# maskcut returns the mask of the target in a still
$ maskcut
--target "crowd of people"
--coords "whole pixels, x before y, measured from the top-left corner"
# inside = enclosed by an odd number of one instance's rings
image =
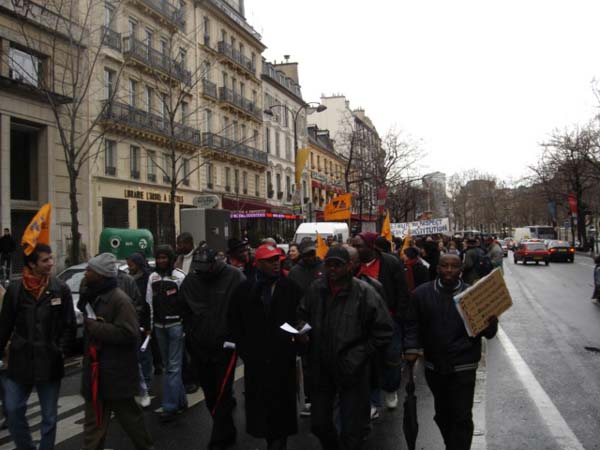
[[[469,450],[473,433],[472,408],[477,365],[481,355],[481,339],[495,336],[498,319],[491,317],[486,331],[469,338],[452,298],[502,263],[502,251],[492,237],[459,241],[431,236],[395,244],[372,232],[361,232],[344,243],[329,239],[326,257],[318,258],[316,243],[309,239],[290,245],[287,255],[268,237],[254,250],[244,240],[229,239],[227,252],[220,252],[203,242],[195,245],[189,232],[178,236],[176,249],[164,244],[155,248],[155,265],[152,269],[142,254],[136,252],[127,258],[128,273],[121,272],[113,254],[101,253],[88,261],[77,307],[84,315],[84,345],[81,393],[85,400],[82,450],[103,450],[110,420],[115,417],[138,450],[155,449],[142,409],[150,406],[150,394],[160,394],[160,420],[165,424],[178,420],[188,407],[186,393],[202,387],[213,424],[208,449],[226,449],[236,443],[237,429],[232,413],[237,403],[232,384],[239,357],[243,362],[246,433],[266,441],[267,450],[286,450],[288,438],[298,431],[298,416],[310,417],[311,429],[325,450],[360,450],[374,422],[385,409],[396,409],[403,368],[423,357],[427,383],[435,399],[435,419],[448,450]],[[64,355],[69,333],[76,325],[69,288],[52,274],[54,263],[51,247],[39,243],[24,258],[23,280],[8,285],[0,314],[0,351],[7,350],[2,381],[4,416],[18,450],[35,449],[26,418],[27,399],[34,388],[37,392],[42,413],[40,450],[54,449],[60,387],[64,372]],[[162,365],[162,388],[153,387],[156,364]]]

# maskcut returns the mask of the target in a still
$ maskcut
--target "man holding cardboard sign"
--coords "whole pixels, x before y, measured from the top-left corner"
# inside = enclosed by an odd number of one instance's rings
[[[474,337],[469,337],[463,320],[456,306],[454,298],[468,287],[460,278],[462,264],[458,255],[446,254],[440,258],[437,269],[438,276],[435,280],[421,285],[413,292],[405,325],[404,345],[405,351],[404,359],[410,363],[414,363],[420,354],[424,354],[426,380],[434,397],[435,411],[435,420],[442,434],[447,450],[470,450],[474,426],[472,418],[472,411],[477,367],[481,356],[481,337],[491,339],[496,335],[498,322],[495,316],[489,317],[487,328]]]

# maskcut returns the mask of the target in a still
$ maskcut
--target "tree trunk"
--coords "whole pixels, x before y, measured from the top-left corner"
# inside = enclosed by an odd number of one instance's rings
[[[70,262],[72,266],[80,263],[79,258],[80,237],[79,232],[78,212],[77,189],[77,175],[73,170],[69,170],[69,182],[70,190],[69,194],[70,204],[71,228],[71,234],[72,238],[70,252]]]

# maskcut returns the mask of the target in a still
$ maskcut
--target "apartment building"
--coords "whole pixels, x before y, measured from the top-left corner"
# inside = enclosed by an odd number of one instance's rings
[[[308,146],[310,150],[309,161],[309,169],[311,192],[310,199],[307,199],[308,208],[307,221],[321,221],[324,219],[323,212],[325,207],[331,200],[334,196],[346,193],[344,180],[345,160],[335,151],[334,142],[331,138],[328,130],[320,130],[317,126],[313,125],[308,127]]]
[[[72,36],[81,32],[76,17],[59,17],[51,1],[43,5],[28,1],[26,8],[9,0],[0,0],[0,227],[10,228],[14,237],[19,240],[24,230],[41,205],[51,201],[53,205],[51,228],[51,239],[58,266],[63,265],[71,234],[70,225],[69,178],[60,133],[55,117],[55,112],[74,105],[69,88],[70,82],[76,73],[70,72],[70,61],[77,49],[70,41]],[[76,185],[78,205],[82,212],[78,215],[82,230],[87,229],[87,219],[88,197],[82,193],[87,192],[87,169],[83,167]],[[13,268],[17,270],[21,267],[20,255],[16,255]],[[68,133],[72,124],[65,120],[62,130]],[[74,124],[76,132],[80,124],[77,120]]]
[[[262,74],[264,98],[263,133],[264,148],[268,158],[268,166],[266,176],[266,185],[267,201],[272,211],[277,215],[270,227],[272,233],[284,237],[291,237],[301,219],[300,206],[302,202],[301,196],[308,198],[308,172],[303,174],[301,186],[295,186],[295,169],[296,151],[306,146],[306,105],[303,100],[298,77],[298,64],[290,61],[286,56],[286,62],[277,64],[262,60]],[[293,194],[298,190],[298,195]]]

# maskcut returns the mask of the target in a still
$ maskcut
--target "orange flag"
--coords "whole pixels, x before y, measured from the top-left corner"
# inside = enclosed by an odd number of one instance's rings
[[[387,241],[392,242],[393,238],[391,230],[390,218],[389,209],[386,213],[386,215],[383,223],[381,232],[381,236],[385,237]]]
[[[329,248],[326,243],[321,237],[319,233],[317,232],[316,238],[317,246],[316,251],[316,255],[322,260],[324,260]]]
[[[39,243],[49,245],[50,241],[50,231],[51,213],[52,207],[49,202],[41,207],[28,226],[25,231],[22,238],[21,243],[24,248],[24,252],[26,255],[30,255],[35,247]]]

